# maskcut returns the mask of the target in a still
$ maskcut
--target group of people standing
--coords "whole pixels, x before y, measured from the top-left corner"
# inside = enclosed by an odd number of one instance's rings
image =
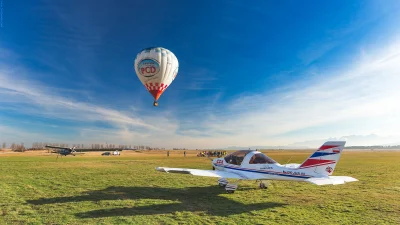
[[[197,154],[197,157],[211,157],[209,156],[217,157],[221,157],[227,155],[227,152],[225,151],[202,151]],[[169,157],[170,153],[170,151],[167,151],[167,157]],[[186,151],[183,152],[184,156],[185,158],[186,156]]]
[[[211,157],[209,156],[220,157],[224,156],[228,153],[225,151],[201,151],[203,152],[199,152],[197,155],[197,157]]]

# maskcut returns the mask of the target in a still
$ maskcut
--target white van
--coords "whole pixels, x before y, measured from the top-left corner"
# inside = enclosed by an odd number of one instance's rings
[[[119,151],[115,151],[114,150],[113,155],[118,155],[119,157],[120,153]]]

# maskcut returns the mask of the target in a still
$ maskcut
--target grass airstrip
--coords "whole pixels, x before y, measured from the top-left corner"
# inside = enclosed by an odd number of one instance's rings
[[[200,177],[182,174],[169,174],[156,171],[154,167],[161,166],[212,169],[208,158],[196,157],[196,150],[184,157],[182,151],[171,151],[168,158],[165,151],[146,152],[122,151],[120,156],[101,156],[101,152],[91,152],[81,156],[69,156],[56,159],[55,155],[44,152],[0,153],[0,224],[400,224],[400,151],[344,151],[333,175],[345,175],[357,178],[359,182],[333,186],[317,186],[309,183],[281,181],[272,181],[269,190],[260,190],[256,181],[244,181],[239,184],[239,189],[233,194],[226,194],[224,189],[217,187],[217,178]],[[263,151],[283,165],[290,159],[290,163],[302,163],[313,151],[272,151]]]

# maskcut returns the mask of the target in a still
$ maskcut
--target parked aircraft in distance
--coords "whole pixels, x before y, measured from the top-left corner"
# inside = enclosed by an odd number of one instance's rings
[[[81,154],[85,154],[82,152],[76,152],[75,148],[77,147],[70,148],[64,147],[59,147],[46,145],[45,147],[50,148],[54,148],[57,150],[53,150],[52,153],[56,153],[59,154],[61,156],[73,155],[73,156]],[[58,159],[58,155],[57,156]]]

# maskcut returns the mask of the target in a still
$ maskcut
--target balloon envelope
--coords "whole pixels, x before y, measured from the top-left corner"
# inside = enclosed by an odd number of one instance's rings
[[[176,57],[172,52],[167,49],[160,47],[150,47],[152,48],[147,48],[138,53],[134,62],[135,71],[139,79],[145,87],[151,94],[154,98],[154,105],[156,106],[158,100],[162,94],[169,86],[175,78],[178,72],[179,65],[178,61]]]

